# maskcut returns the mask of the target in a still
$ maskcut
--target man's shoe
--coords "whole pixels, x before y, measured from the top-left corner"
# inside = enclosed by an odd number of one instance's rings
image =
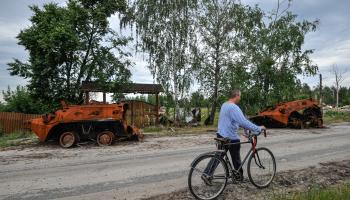
[[[208,176],[205,174],[204,173],[201,177],[201,178],[205,183],[206,185],[211,186],[212,186],[211,180],[209,180]]]
[[[237,181],[244,182],[245,178],[244,180],[244,176],[240,176],[239,180]]]

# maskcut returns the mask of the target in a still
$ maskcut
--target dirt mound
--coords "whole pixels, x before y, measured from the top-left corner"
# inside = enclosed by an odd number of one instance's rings
[[[274,196],[287,194],[292,191],[303,191],[315,186],[320,187],[326,187],[344,182],[350,180],[350,160],[343,160],[345,161],[334,162],[320,163],[320,165],[306,168],[299,170],[293,170],[278,172],[271,186],[266,189],[256,189],[248,180],[240,184],[229,184],[226,188],[224,194],[219,197],[219,199],[245,200],[256,199],[270,199]],[[146,198],[150,200],[183,199],[194,199],[187,189],[167,194]]]

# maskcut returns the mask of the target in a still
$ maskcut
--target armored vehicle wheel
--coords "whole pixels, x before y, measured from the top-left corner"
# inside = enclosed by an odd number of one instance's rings
[[[110,131],[104,131],[100,133],[97,136],[96,140],[99,146],[107,146],[111,145],[114,139],[114,134]]]
[[[59,143],[61,147],[66,148],[72,147],[72,146],[77,143],[79,139],[77,134],[73,132],[66,132],[62,133],[59,139]]]
[[[134,141],[139,141],[139,136],[134,134],[130,136],[129,139],[129,140]]]

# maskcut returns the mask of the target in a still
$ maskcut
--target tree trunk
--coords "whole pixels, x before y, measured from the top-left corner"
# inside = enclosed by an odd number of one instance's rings
[[[220,57],[220,39],[218,38],[216,38],[215,55],[215,61],[214,80],[214,91],[212,96],[213,100],[212,106],[211,109],[211,113],[209,119],[209,124],[213,124],[214,122],[216,110],[218,98],[218,91],[219,83],[220,77],[219,79],[220,73],[220,65],[219,61]],[[218,28],[219,30],[219,27]]]
[[[340,107],[339,106],[339,89],[337,86],[336,93],[336,108]]]
[[[214,83],[214,91],[212,96],[213,100],[212,107],[211,106],[211,111],[209,119],[209,123],[211,126],[214,122],[216,110],[218,98],[218,94],[219,80],[220,71],[219,60],[218,61],[219,55],[217,54],[219,54],[218,50],[219,46],[218,45],[217,51],[215,64]]]
[[[176,73],[174,73],[174,106],[175,104],[174,113],[174,119],[175,121],[179,121],[180,120],[179,116],[179,112],[178,97],[178,78]]]
[[[209,120],[209,124],[212,125],[214,122],[216,110],[217,105],[217,101],[215,99],[212,104],[210,116]]]

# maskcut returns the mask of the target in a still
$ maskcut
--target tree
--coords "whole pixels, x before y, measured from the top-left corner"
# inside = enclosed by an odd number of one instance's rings
[[[112,14],[124,12],[127,6],[125,0],[68,0],[67,5],[62,7],[53,3],[45,4],[42,9],[35,5],[30,7],[34,14],[30,20],[32,24],[29,28],[22,30],[17,37],[19,44],[24,46],[29,52],[29,62],[23,62],[17,59],[13,62],[8,64],[11,75],[17,75],[29,79],[28,90],[35,99],[42,101],[47,105],[51,105],[55,103],[60,99],[64,99],[76,104],[81,101],[83,94],[80,90],[81,81],[96,81],[102,85],[108,87],[117,89],[120,84],[128,82],[130,76],[130,72],[128,68],[131,64],[127,57],[130,55],[121,48],[128,44],[129,38],[118,36],[117,32],[110,28],[108,19]]]
[[[315,31],[318,25],[318,20],[312,21],[304,20],[300,22],[296,20],[298,16],[288,11],[289,5],[281,12],[281,6],[279,1],[277,9],[270,14],[264,14],[258,22],[254,29],[245,29],[244,37],[246,38],[243,45],[244,55],[248,61],[251,84],[251,91],[257,98],[255,102],[261,107],[274,104],[281,101],[287,101],[293,99],[298,88],[298,80],[297,75],[303,74],[306,75],[315,75],[318,69],[317,65],[313,64],[309,56],[313,53],[313,50],[303,50],[302,47],[306,34],[312,31]]]
[[[350,90],[346,87],[341,87],[339,90],[339,105],[343,106],[346,105],[350,105]]]
[[[198,91],[191,93],[191,95],[190,102],[192,107],[206,107],[208,103],[209,102],[205,99],[203,94],[202,94]]]
[[[300,99],[312,98],[313,96],[313,92],[308,84],[305,83],[299,86],[297,86],[299,89],[297,98],[298,97]],[[319,93],[319,89],[318,89],[318,92],[316,88],[315,92]],[[320,87],[318,85],[318,88]]]
[[[235,40],[238,33],[236,29],[237,25],[241,18],[239,17],[244,9],[239,5],[230,0],[204,0],[198,2],[198,10],[196,14],[195,19],[198,34],[197,43],[202,45],[197,45],[193,52],[195,56],[195,68],[198,73],[197,79],[201,85],[209,94],[211,98],[211,110],[209,120],[209,124],[212,124],[214,120],[223,81],[225,78],[225,73],[237,50],[237,46],[233,45],[237,42]]]
[[[333,65],[331,71],[331,72],[334,76],[335,80],[334,85],[336,93],[336,103],[335,105],[337,109],[339,105],[339,92],[341,88],[341,85],[344,80],[343,74],[347,72],[343,70],[343,71],[340,70],[337,65]]]
[[[138,47],[144,52],[148,53],[148,66],[156,81],[160,83],[165,89],[166,93],[172,95],[175,105],[176,115],[178,115],[179,99],[182,99],[188,91],[192,81],[191,65],[190,60],[190,49],[193,44],[191,43],[194,36],[193,30],[194,26],[192,22],[192,10],[195,6],[197,2],[190,0],[167,1],[159,0],[152,1],[146,0],[135,0],[130,7],[130,11],[124,17],[121,22],[122,26],[126,27],[127,24],[136,25],[136,33],[140,42]]]
[[[334,103],[334,93],[333,88],[331,88],[327,86],[325,86],[322,90],[323,98],[323,102],[328,105],[333,105]],[[315,91],[319,90],[317,89],[319,88],[315,88]]]
[[[18,86],[17,85],[16,90],[12,91],[9,86],[7,90],[8,91],[2,91],[3,97],[5,102],[1,105],[0,110],[6,112],[17,112],[33,114],[42,114],[48,112],[49,112],[49,108],[41,102],[33,99],[28,91],[25,87]]]

